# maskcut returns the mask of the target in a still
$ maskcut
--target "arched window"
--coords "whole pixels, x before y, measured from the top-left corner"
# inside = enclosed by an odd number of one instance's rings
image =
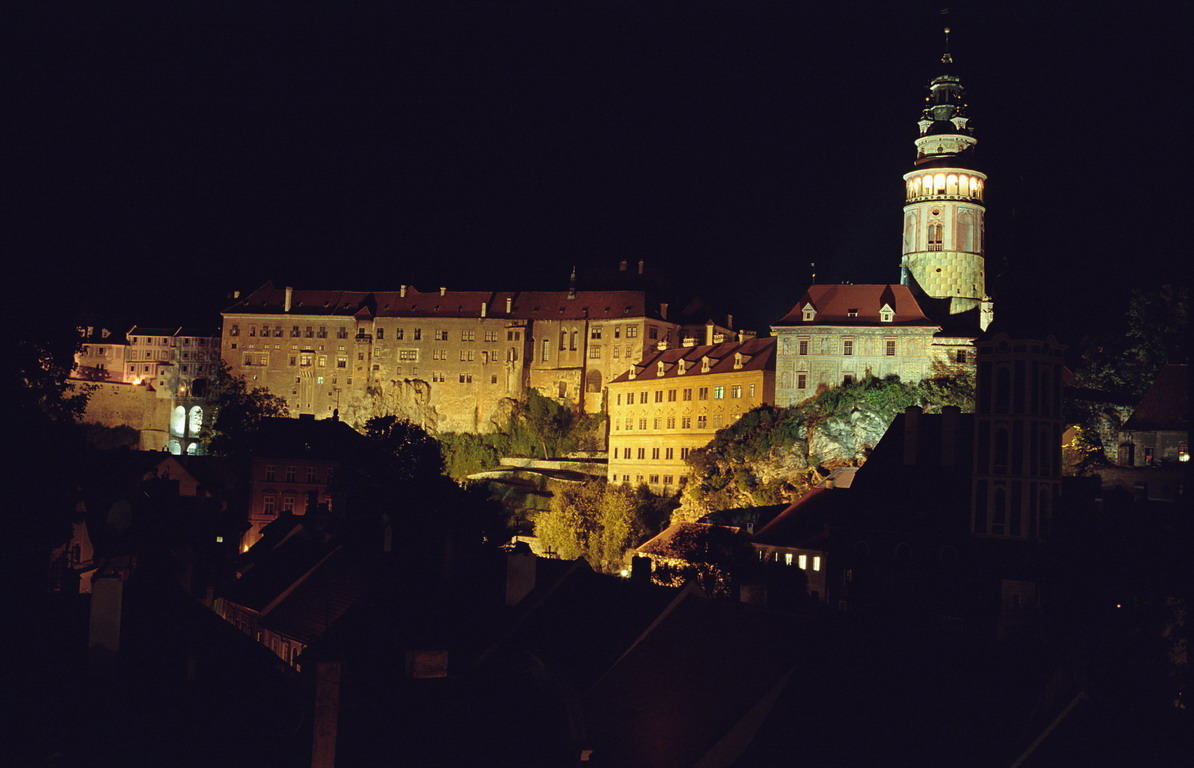
[[[586,375],[586,390],[590,393],[596,393],[601,391],[602,387],[602,376],[600,372],[595,370],[591,370]]]
[[[928,251],[941,251],[943,248],[943,226],[941,222],[937,221],[929,222],[927,229],[928,237]]]
[[[1004,488],[1000,487],[995,489],[993,496],[992,515],[991,533],[995,535],[1004,535],[1006,532],[1007,510],[1007,494]]]
[[[187,434],[192,437],[199,436],[203,420],[203,412],[201,406],[193,406],[190,410],[188,416]]]
[[[188,444],[186,450],[186,455],[196,455],[198,451],[198,443],[191,442],[193,443]]]
[[[934,178],[934,190],[936,194],[942,194],[946,187],[946,179],[944,174],[936,174]]]
[[[178,406],[173,409],[170,425],[170,434],[175,435],[182,436],[186,434],[186,409],[182,406]]]
[[[972,212],[968,210],[959,210],[958,227],[958,241],[957,250],[969,252],[976,252],[974,240],[975,226],[974,218]]]
[[[993,469],[995,474],[1006,474],[1009,469],[1009,438],[1008,431],[1005,427],[1000,427],[995,429],[994,438],[994,465]]]
[[[951,174],[947,176],[946,193],[952,195],[958,195],[958,176]]]
[[[174,455],[182,455],[182,447],[180,441],[172,439],[167,442],[167,448],[168,452]]]

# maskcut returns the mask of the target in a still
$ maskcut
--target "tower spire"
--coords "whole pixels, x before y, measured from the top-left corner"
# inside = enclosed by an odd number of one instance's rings
[[[949,46],[949,37],[952,29],[948,26],[944,26],[944,52],[941,58],[941,62],[944,64],[952,64],[953,61]],[[946,8],[946,13],[949,11]]]

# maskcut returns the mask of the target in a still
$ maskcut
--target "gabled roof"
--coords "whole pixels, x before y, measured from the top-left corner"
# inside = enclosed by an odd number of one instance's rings
[[[822,326],[826,325],[865,326],[877,325],[890,326],[938,326],[925,315],[908,286],[895,284],[862,285],[842,284],[838,285],[812,285],[790,311],[775,324],[781,326]],[[882,322],[880,313],[884,306],[888,306],[895,312],[891,322]],[[816,310],[813,319],[805,321],[803,309],[809,305]]]
[[[752,537],[751,542],[755,544],[786,547],[814,546],[819,544],[838,504],[849,492],[844,489],[831,489],[821,485],[808,491]]]
[[[712,345],[675,348],[652,353],[636,364],[638,371],[634,382],[664,378],[671,379],[740,371],[775,370],[775,338],[763,338],[740,342],[728,342]],[[614,378],[612,382],[630,381],[630,372],[626,371]],[[701,360],[706,357],[710,358],[710,370],[702,373]],[[677,362],[684,359],[687,371],[681,375]],[[741,368],[735,368],[738,354],[743,356]],[[658,376],[658,368],[661,361],[664,365],[664,376]]]
[[[1157,378],[1145,394],[1123,428],[1130,431],[1173,430],[1189,430],[1188,375],[1188,365],[1167,365],[1160,372]]]
[[[347,424],[336,419],[270,417],[264,419],[251,437],[251,455],[261,459],[298,458],[332,460],[344,460],[369,448],[369,440]]]
[[[263,627],[308,644],[317,639],[359,600],[370,583],[370,569],[360,553],[340,548],[320,563],[313,571],[266,613],[261,622]]]
[[[739,536],[742,532],[742,528],[697,522],[679,522],[671,525],[663,531],[637,548],[638,554],[686,559],[692,554],[691,547],[693,537],[702,534],[706,534],[720,542]]]
[[[267,283],[225,310],[224,315],[249,314],[275,314],[296,317],[324,316],[333,317],[424,318],[428,317],[557,320],[585,319],[598,320],[643,317],[658,317],[658,308],[648,304],[646,292],[641,290],[597,291],[534,291],[530,292],[474,291],[438,291],[422,292],[410,285],[403,291],[362,292],[353,291],[293,289],[290,313],[283,312],[287,291]],[[511,311],[506,309],[508,299]]]
[[[325,541],[320,537],[311,534],[304,529],[300,529],[287,537],[262,557],[225,591],[225,599],[260,613],[265,612],[314,572],[317,567],[337,549],[337,545]]]

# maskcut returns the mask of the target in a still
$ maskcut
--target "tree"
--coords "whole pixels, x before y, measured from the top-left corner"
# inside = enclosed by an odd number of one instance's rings
[[[615,573],[623,568],[626,551],[657,533],[666,521],[675,502],[652,495],[643,485],[636,489],[623,485],[610,485],[600,478],[568,486],[553,496],[549,510],[538,515],[535,521],[535,532],[543,544],[565,559],[583,557],[598,570]]]
[[[424,428],[391,415],[371,418],[365,424],[364,434],[376,443],[388,458],[393,472],[391,479],[401,482],[443,475],[444,463],[440,445]]]
[[[285,400],[263,387],[251,387],[243,377],[233,375],[225,362],[219,361],[210,380],[207,399],[207,407],[210,414],[203,427],[203,437],[210,453],[221,455],[230,455],[241,449],[246,438],[254,432],[265,418],[289,416],[289,411]]]

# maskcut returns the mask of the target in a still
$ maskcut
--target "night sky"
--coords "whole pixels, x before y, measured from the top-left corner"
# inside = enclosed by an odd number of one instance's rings
[[[957,5],[943,18],[939,3],[840,4],[665,2],[268,3],[238,1],[193,3],[36,3],[3,11],[9,38],[9,253],[17,258],[10,291],[41,312],[63,306],[94,323],[216,323],[229,290],[250,290],[263,282],[333,288],[565,289],[572,264],[583,271],[640,259],[763,331],[801,296],[815,260],[819,282],[897,282],[904,183],[927,81],[941,70],[942,25],[953,27],[951,47],[966,88],[988,186],[988,285],[998,312],[1028,313],[1069,343],[1120,318],[1131,287],[1184,277],[1191,259],[1185,237],[1190,85],[1178,4],[1072,5],[1018,2]]]

